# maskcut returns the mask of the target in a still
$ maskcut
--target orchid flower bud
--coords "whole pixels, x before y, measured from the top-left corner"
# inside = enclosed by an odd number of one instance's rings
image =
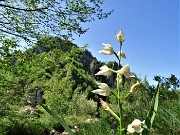
[[[107,111],[109,110],[109,107],[107,103],[100,98],[100,102],[103,108]]]
[[[125,40],[123,30],[122,32],[122,27],[119,32],[116,36],[117,41],[119,41],[121,43]]]
[[[118,55],[119,59],[120,57],[121,56],[126,59],[126,57],[125,53],[121,50],[122,51],[119,51],[117,55]]]
[[[134,94],[136,92],[140,85],[140,82],[138,81],[133,85],[132,86],[130,92],[132,94]]]

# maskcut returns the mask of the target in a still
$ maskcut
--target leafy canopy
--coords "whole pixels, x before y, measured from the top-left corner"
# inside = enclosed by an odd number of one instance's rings
[[[83,23],[94,21],[96,18],[101,19],[108,17],[112,12],[112,11],[106,13],[102,10],[101,6],[104,2],[104,0],[47,0],[0,0],[0,41],[2,41],[9,37],[22,38],[26,40],[39,39],[43,35],[50,35],[48,34],[64,37],[72,37],[73,33],[81,35],[85,33],[89,29],[82,26]]]

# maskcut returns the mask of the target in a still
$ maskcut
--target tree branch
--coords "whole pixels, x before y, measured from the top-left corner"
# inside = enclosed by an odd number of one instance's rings
[[[12,23],[0,21],[1,24],[10,24]]]
[[[42,13],[42,10],[47,9],[49,8],[47,7],[34,9],[27,9],[23,8],[13,7],[8,5],[0,4],[1,7],[3,7],[17,10],[25,11],[29,12],[36,11],[41,11]]]
[[[29,39],[24,36],[20,35],[7,31],[6,31],[2,29],[0,29],[0,31],[4,32],[5,33],[19,37],[23,38],[23,39],[27,40]]]

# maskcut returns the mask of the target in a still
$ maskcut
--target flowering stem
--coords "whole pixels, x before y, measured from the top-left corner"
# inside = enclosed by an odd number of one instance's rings
[[[119,114],[120,118],[119,123],[120,124],[119,127],[119,131],[120,135],[123,135],[123,116],[122,109],[122,105],[120,97],[120,91],[121,91],[120,87],[118,87],[118,102]],[[117,87],[118,86],[119,86],[119,82],[118,83]]]
[[[118,97],[118,106],[120,119],[119,122],[119,131],[120,135],[123,135],[123,116],[122,109],[122,105],[120,97],[120,92],[122,87],[120,88],[119,74],[117,74],[117,83]],[[121,67],[120,63],[121,61],[121,56],[120,54],[118,61],[118,69],[122,68]],[[122,42],[120,42],[120,51],[121,53],[122,43]]]

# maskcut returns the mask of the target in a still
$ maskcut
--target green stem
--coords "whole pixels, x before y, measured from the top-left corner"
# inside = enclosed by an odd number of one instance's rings
[[[119,75],[118,73],[117,76],[117,83],[118,97],[118,106],[120,119],[119,122],[119,131],[120,135],[123,135],[123,118],[122,105],[120,97],[120,93],[122,86],[120,89]],[[118,60],[118,69],[122,68],[121,67],[120,63],[121,61],[121,54]],[[120,43],[120,51],[119,49],[120,53],[122,48],[122,43]]]
[[[120,102],[120,106],[119,106],[121,111],[120,112],[120,135],[123,135],[123,117],[122,108],[122,104]]]
[[[120,97],[120,90],[121,92],[120,87],[118,87],[118,106],[120,119],[119,122],[119,131],[120,135],[123,135],[123,116],[122,109],[122,105]],[[119,81],[118,84],[117,86],[119,86]]]
[[[39,103],[47,112],[60,122],[60,123],[69,134],[70,135],[74,135],[73,131],[71,130],[65,121],[62,115],[61,116],[60,118],[56,113],[52,111],[46,106],[40,103]]]

